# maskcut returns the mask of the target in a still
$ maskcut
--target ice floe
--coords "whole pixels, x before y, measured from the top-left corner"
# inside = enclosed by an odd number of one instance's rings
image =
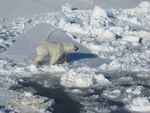
[[[150,103],[148,99],[149,98],[143,97],[138,97],[134,98],[131,104],[131,105],[128,106],[131,111],[134,112],[145,112],[146,113],[150,111]]]
[[[112,9],[106,10],[96,5],[92,10],[73,10],[70,5],[65,5],[60,12],[39,14],[28,17],[19,17],[10,22],[6,25],[0,26],[0,51],[3,52],[12,47],[14,43],[22,33],[27,33],[37,25],[45,23],[49,24],[66,32],[71,38],[87,48],[99,57],[111,60],[111,62],[103,64],[93,68],[89,67],[81,61],[70,64],[51,66],[45,66],[37,67],[31,64],[30,65],[25,62],[17,63],[9,59],[0,59],[0,85],[3,87],[0,90],[0,103],[4,104],[5,98],[12,101],[13,108],[5,107],[0,107],[0,112],[4,113],[8,110],[12,111],[19,110],[23,113],[26,113],[26,110],[21,110],[30,107],[33,111],[41,113],[51,112],[45,109],[49,106],[52,108],[54,101],[50,99],[50,104],[48,106],[49,100],[44,104],[45,98],[26,92],[23,94],[17,93],[9,90],[10,87],[14,85],[18,85],[18,79],[22,80],[27,77],[32,78],[36,77],[41,74],[46,73],[48,77],[57,77],[57,82],[59,82],[60,86],[69,91],[78,97],[80,102],[83,106],[82,113],[96,113],[100,111],[108,113],[117,110],[117,108],[123,108],[135,112],[149,112],[149,93],[150,95],[149,86],[150,75],[149,71],[150,67],[149,65],[150,59],[150,30],[149,32],[150,24],[150,7],[150,2],[142,2],[137,7],[130,9]],[[38,81],[36,82],[47,85],[44,86],[50,87],[49,79]],[[9,98],[16,95],[16,98]],[[8,95],[4,95],[4,93],[8,93]],[[85,90],[82,93],[81,89]]]
[[[90,70],[89,74],[88,72],[89,68],[82,68],[80,69],[74,70],[70,70],[67,74],[66,72],[63,76],[62,75],[60,80],[61,85],[62,85],[69,88],[84,88],[93,87],[97,85],[98,87],[98,85],[103,86],[107,86],[111,84],[112,83],[103,76],[105,75],[99,74],[95,74],[94,71]]]

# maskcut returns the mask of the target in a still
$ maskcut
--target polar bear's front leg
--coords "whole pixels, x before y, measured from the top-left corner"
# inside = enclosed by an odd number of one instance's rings
[[[48,51],[46,47],[42,45],[36,48],[36,55],[33,60],[33,64],[37,65],[41,62],[43,61],[44,57],[48,55]]]
[[[50,56],[49,61],[49,65],[53,65],[57,64],[58,61],[60,57],[59,55],[54,55],[54,54]]]
[[[52,49],[49,51],[49,55],[50,59],[49,57],[49,63],[50,65],[54,65],[57,64],[59,60],[62,55],[62,50],[61,52],[59,48],[54,48],[56,49]]]

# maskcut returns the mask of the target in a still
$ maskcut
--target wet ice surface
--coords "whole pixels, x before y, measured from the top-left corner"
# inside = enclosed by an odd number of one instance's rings
[[[22,34],[26,34],[32,29],[36,28],[37,25],[49,24],[67,32],[67,35],[80,45],[81,49],[78,53],[73,53],[68,56],[70,63],[61,65],[51,66],[44,65],[40,67],[35,67],[34,65],[23,62],[16,62],[12,59],[0,59],[0,83],[1,87],[0,92],[0,112],[5,113],[32,113],[31,112],[40,113],[96,113],[146,113],[150,112],[150,104],[149,100],[150,90],[150,82],[149,84],[150,76],[149,70],[150,54],[150,22],[149,24],[150,16],[150,3],[146,2],[143,2],[135,8],[129,9],[113,9],[105,10],[99,7],[96,7],[92,10],[72,10],[70,6],[67,4],[63,7],[61,12],[37,14],[30,17],[20,17],[0,27],[0,39],[1,53],[9,51],[15,44],[19,38],[27,38],[20,35]]]

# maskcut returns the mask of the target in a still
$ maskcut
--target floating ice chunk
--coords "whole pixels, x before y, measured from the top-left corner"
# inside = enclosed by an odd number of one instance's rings
[[[96,83],[97,84],[101,86],[106,86],[111,84],[111,82],[107,79],[103,76],[105,75],[100,74],[99,75],[95,75],[94,78],[94,79]]]
[[[63,25],[64,27],[67,23],[64,19],[60,19],[59,26],[59,28],[63,28]]]
[[[114,33],[113,33],[110,31],[99,31],[101,32],[97,32],[93,33],[96,34],[98,38],[98,40],[105,41],[111,41],[115,39],[115,37]]]
[[[104,75],[100,74],[99,75],[93,74],[88,74],[76,72],[71,70],[68,74],[63,75],[61,78],[61,85],[63,85],[63,86],[71,88],[71,87],[78,88],[87,88],[92,86],[97,85],[105,86],[110,84],[110,81],[105,78]]]
[[[24,92],[24,96],[29,97],[33,96],[31,92]]]
[[[110,26],[109,30],[116,34],[121,35],[119,34],[123,33],[123,28],[121,27],[115,27],[117,26],[113,27],[115,26],[111,27]]]
[[[103,95],[111,99],[115,99],[119,97],[121,95],[121,91],[119,89],[115,89],[111,91],[107,90],[103,92]]]
[[[139,35],[143,40],[144,41],[150,41],[150,32],[142,31],[136,33],[138,33],[138,37]]]
[[[66,13],[71,12],[72,7],[69,3],[65,3],[61,8],[63,13]]]
[[[61,85],[62,85],[66,87],[74,87],[81,88],[85,88],[89,87],[93,85],[92,76],[80,73],[76,73],[72,71],[71,70],[68,74],[61,77]]]
[[[10,100],[9,104],[15,109],[21,113],[49,113],[47,110],[50,105],[53,105],[51,104],[55,102],[53,100],[49,100],[46,98],[38,96],[28,95],[29,94],[25,95],[27,94],[23,95],[16,95],[16,97],[10,99]]]
[[[140,95],[142,90],[142,87],[140,86],[136,86],[138,87],[131,87],[126,90],[126,92],[132,94],[136,95]]]
[[[0,42],[1,45],[4,41],[1,37]]]
[[[89,46],[90,50],[94,51],[94,53],[98,54],[100,50],[99,46],[97,45],[95,45],[91,43],[89,45],[88,43],[88,48]]]
[[[8,105],[10,99],[14,96],[15,96],[15,92],[14,94],[13,92],[6,89],[0,88],[0,106],[4,106]]]
[[[107,14],[105,10],[98,6],[95,6],[93,10],[93,12],[92,16],[96,18],[99,17],[107,17]]]
[[[146,1],[143,1],[139,4],[139,8],[150,8],[150,2]]]
[[[1,69],[5,66],[3,65],[7,65],[9,63],[5,60],[0,60],[0,67]]]
[[[67,23],[74,23],[82,25],[82,23],[81,19],[77,13],[73,12],[72,8],[73,9],[69,4],[64,4],[66,5],[62,6],[62,9],[63,17]]]
[[[107,18],[107,12],[103,9],[97,6],[95,6],[92,13],[91,18],[91,24],[92,28],[95,27],[93,28],[98,28],[103,26],[106,18]]]
[[[67,23],[64,19],[60,19],[60,21],[58,26],[60,29],[64,29],[63,30],[68,32],[69,33],[74,33],[72,34],[77,33],[78,34],[87,35],[89,32],[88,26],[87,28],[83,27],[82,28],[80,24],[72,23],[72,24],[68,22]]]
[[[135,36],[124,36],[122,40],[134,43],[138,43],[140,38]]]
[[[37,73],[38,71],[37,67],[35,65],[31,64],[32,65],[27,66],[27,70],[28,69],[33,73]]]
[[[46,66],[46,65],[39,67],[38,68],[34,65],[31,65],[24,68],[30,71],[30,73],[34,74],[38,74],[43,72],[46,73],[59,73],[66,72],[65,66],[59,65]]]
[[[150,103],[148,98],[144,97],[137,97],[133,99],[129,106],[126,107],[131,111],[136,112],[140,112],[149,113],[150,111]]]
[[[150,32],[144,31],[133,31],[135,32],[131,31],[128,31],[124,33],[125,36],[129,35],[127,36],[133,36],[142,38],[144,40],[150,40]]]
[[[142,78],[150,78],[150,74],[148,73],[139,73],[135,76]]]
[[[106,70],[108,66],[108,64],[104,64],[106,63],[102,64],[99,68],[99,69],[104,70]]]
[[[122,71],[122,68],[120,63],[115,60],[114,60],[109,64],[104,64],[99,67],[99,69],[105,70],[109,71],[114,70]]]
[[[95,6],[92,13],[92,19],[94,19],[94,20],[99,18],[102,17],[107,17],[107,14],[105,10],[98,6]]]
[[[41,69],[45,72],[49,72],[53,73],[60,72],[66,72],[66,71],[65,67],[64,67],[60,65],[61,66],[57,65],[52,65],[54,66],[43,66]]]

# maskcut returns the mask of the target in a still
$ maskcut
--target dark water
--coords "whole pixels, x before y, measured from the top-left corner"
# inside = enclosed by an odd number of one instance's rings
[[[80,103],[75,100],[64,91],[64,88],[59,85],[58,85],[54,87],[45,87],[42,85],[34,81],[26,80],[24,82],[20,82],[19,85],[20,86],[14,86],[9,89],[16,90],[20,90],[24,88],[30,88],[34,89],[35,93],[36,91],[35,95],[39,95],[43,97],[46,97],[50,99],[54,99],[55,100],[55,104],[52,106],[53,110],[52,109],[53,113],[80,113],[81,107],[82,107]],[[47,109],[51,111],[51,107],[50,109]]]
[[[125,92],[126,88],[131,87],[143,86],[143,93],[146,97],[147,96],[150,94],[150,86],[146,84],[146,81],[144,80],[145,85],[143,84],[141,79],[138,83],[139,79],[134,76],[135,73],[129,73],[124,73],[126,72],[122,73],[124,77],[127,77],[132,75],[134,82],[133,81],[131,82],[129,81],[124,83],[119,81],[119,78],[122,76],[119,76],[121,73],[117,76],[114,76],[118,74],[111,73],[112,76],[109,78],[108,79],[113,82],[112,86],[106,87],[98,87],[86,89],[79,89],[82,90],[82,94],[78,94],[74,93],[72,96],[71,90],[73,89],[67,89],[67,90],[59,84],[59,79],[57,78],[50,77],[50,75],[38,75],[33,78],[24,78],[21,82],[19,81],[17,86],[13,86],[9,89],[18,91],[23,90],[21,91],[33,89],[35,95],[39,95],[43,97],[47,97],[49,99],[54,99],[55,101],[55,103],[47,109],[52,112],[55,113],[107,113],[109,112],[101,112],[95,109],[98,105],[99,107],[99,109],[103,109],[104,107],[110,111],[109,113],[134,113],[129,111],[125,108],[125,104],[126,105],[122,100],[126,96]],[[103,95],[103,92],[106,91],[106,90],[111,92],[112,89],[112,91],[115,89],[120,89],[121,93],[121,96],[117,99],[111,99]],[[48,80],[50,85],[45,87],[43,84],[46,79],[47,82]],[[93,98],[94,95],[98,95],[98,98],[96,99]],[[112,109],[112,106],[117,106],[117,109]],[[83,103],[81,102],[86,101],[86,104]],[[3,107],[0,107],[0,109],[3,109]],[[90,90],[92,89],[93,91],[91,92]]]
[[[43,97],[46,97],[50,99],[54,99],[56,103],[47,110],[54,112],[52,113],[87,113],[88,109],[84,109],[84,107],[87,105],[81,105],[80,102],[87,98],[87,100],[88,103],[90,103],[89,109],[95,109],[94,103],[93,100],[90,102],[90,100],[88,100],[89,99],[94,95],[98,94],[99,96],[100,97],[96,100],[94,100],[94,101],[99,103],[98,107],[99,106],[104,106],[109,109],[111,109],[111,106],[116,106],[119,108],[115,110],[111,110],[111,112],[109,113],[130,113],[129,111],[124,108],[124,103],[120,101],[108,99],[109,98],[104,97],[101,95],[105,88],[101,89],[94,89],[94,92],[88,92],[89,89],[81,89],[83,90],[83,94],[81,95],[76,94],[76,98],[73,97],[75,96],[71,96],[68,92],[66,92],[64,88],[58,84],[53,84],[53,86],[49,87],[45,87],[41,84],[35,81],[28,78],[29,79],[24,79],[24,81],[23,82],[19,82],[19,85],[11,87],[11,88],[9,89],[18,91],[23,89],[30,90],[31,88],[33,89],[35,93],[33,94],[38,95],[39,95]],[[98,111],[96,111],[93,113],[98,113]],[[50,81],[54,82],[54,80],[52,80]],[[100,113],[102,113],[101,111]],[[79,99],[76,99],[77,98]]]

